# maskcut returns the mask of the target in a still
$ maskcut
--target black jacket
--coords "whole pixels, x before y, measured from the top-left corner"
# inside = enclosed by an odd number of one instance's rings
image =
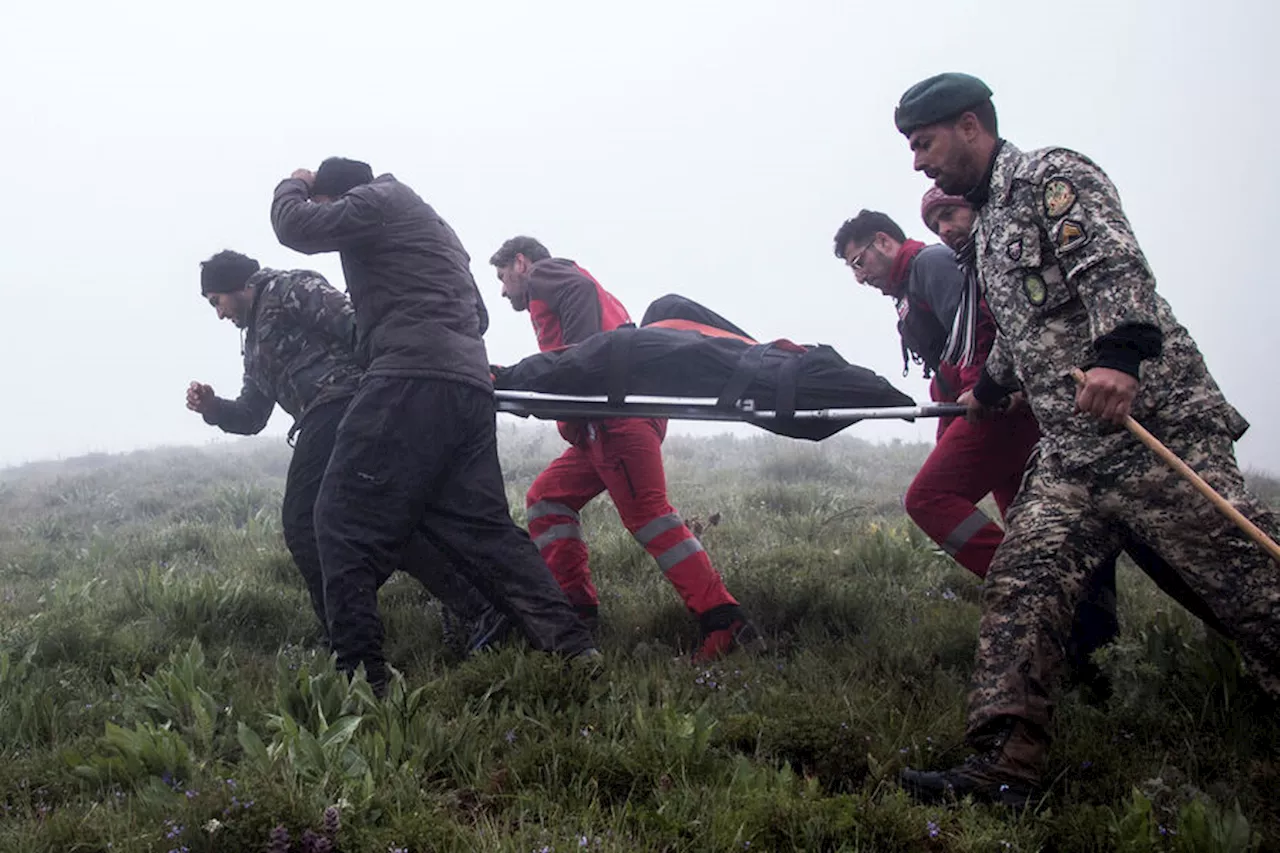
[[[276,187],[271,212],[272,225],[281,244],[305,254],[338,251],[356,317],[358,359],[368,375],[444,378],[491,390],[487,354],[482,336],[488,325],[488,315],[469,266],[470,259],[452,228],[415,191],[388,174],[351,190],[332,202],[310,202],[304,181],[287,178]]]
[[[216,398],[213,408],[203,416],[206,422],[234,434],[256,434],[265,427],[277,403],[295,419],[295,428],[299,428],[305,415],[322,403],[353,396],[361,378],[353,356],[353,314],[348,299],[318,273],[305,270],[281,271],[262,268],[247,281],[253,292],[252,310],[244,336],[244,378],[241,394],[235,399]]]

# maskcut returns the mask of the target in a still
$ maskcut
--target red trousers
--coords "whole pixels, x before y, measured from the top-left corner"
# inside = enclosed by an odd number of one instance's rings
[[[542,555],[570,602],[576,606],[598,605],[598,596],[591,580],[587,548],[579,522],[579,511],[596,496],[607,489],[625,527],[657,562],[688,608],[696,615],[723,604],[736,604],[697,538],[676,513],[668,501],[661,449],[667,421],[654,419],[621,419],[589,423],[582,431],[582,441],[570,447],[537,477],[526,496],[528,529]]]
[[[1029,456],[1040,435],[1038,425],[1029,408],[1024,407],[1012,414],[974,424],[957,417],[941,432],[936,445],[906,493],[904,501],[906,512],[918,526],[964,567],[980,577],[985,577],[993,556],[1004,535],[1002,529],[975,505],[990,492],[1003,515],[1018,491]]]

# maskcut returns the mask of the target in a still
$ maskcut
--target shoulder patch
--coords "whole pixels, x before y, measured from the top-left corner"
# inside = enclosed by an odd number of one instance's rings
[[[1047,298],[1047,289],[1044,280],[1037,274],[1030,274],[1024,280],[1023,285],[1024,293],[1032,306],[1038,307],[1044,304]]]
[[[1076,189],[1070,180],[1064,177],[1056,177],[1049,180],[1045,185],[1043,193],[1043,201],[1046,216],[1052,220],[1062,216],[1069,211],[1076,201],[1077,197]]]
[[[1057,237],[1055,241],[1058,253],[1068,252],[1078,248],[1088,241],[1088,235],[1082,222],[1072,219],[1064,219],[1057,227]]]

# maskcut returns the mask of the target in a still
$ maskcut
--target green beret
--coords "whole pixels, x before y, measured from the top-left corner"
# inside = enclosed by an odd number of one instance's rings
[[[976,77],[964,73],[948,72],[931,77],[914,85],[903,94],[894,114],[895,124],[901,133],[908,136],[917,129],[955,117],[989,99],[993,94],[986,84]]]

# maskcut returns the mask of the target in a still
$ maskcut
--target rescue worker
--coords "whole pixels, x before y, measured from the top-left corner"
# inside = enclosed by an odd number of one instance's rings
[[[835,236],[835,253],[864,285],[870,285],[896,302],[905,376],[911,358],[924,366],[924,377],[930,379],[930,396],[934,402],[954,402],[975,384],[996,331],[981,301],[962,299],[968,283],[954,252],[945,245],[908,240],[902,228],[883,212],[864,210],[841,225]],[[957,418],[939,418],[935,447],[905,494],[904,503],[908,516],[952,557],[979,577],[983,577],[1004,534],[1000,526],[975,505],[990,492],[1003,514],[1017,492],[1028,456],[1039,437],[1038,426],[1026,405],[1014,405],[1004,416],[973,424]],[[978,311],[971,324],[961,312]]]
[[[579,522],[579,511],[603,491],[609,494],[625,527],[655,560],[699,624],[701,636],[693,661],[708,662],[739,646],[761,647],[763,640],[714,568],[702,545],[668,501],[661,447],[668,421],[654,418],[621,418],[603,420],[562,422],[557,427],[570,446],[537,477],[526,495],[527,525],[549,567],[579,614],[594,628],[598,623],[598,595],[591,579],[587,548]],[[516,311],[529,311],[541,352],[577,344],[597,333],[633,325],[624,305],[572,260],[553,257],[543,245],[532,237],[518,236],[507,241],[490,257],[505,296]]]
[[[936,800],[953,794],[1021,806],[1038,792],[1044,770],[1064,643],[1074,607],[1098,563],[1129,536],[1158,552],[1217,615],[1267,692],[1280,696],[1280,568],[1194,488],[1121,426],[1130,413],[1257,525],[1275,531],[1274,515],[1246,489],[1232,447],[1249,425],[1223,396],[1192,339],[1160,294],[1111,181],[1093,161],[1064,147],[1022,152],[999,136],[990,88],[971,75],[948,73],[926,79],[907,90],[895,111],[895,123],[914,153],[914,165],[949,195],[963,194],[977,212],[975,253],[981,289],[999,331],[978,381],[961,399],[975,419],[984,416],[1018,387],[1023,389],[1044,435],[1007,517],[1008,530],[988,572],[966,735],[978,753],[953,769],[930,772],[906,769],[901,782],[917,799]],[[1070,370],[1085,370],[1085,384],[1077,389]]]
[[[276,187],[270,215],[280,243],[305,254],[338,251],[355,313],[357,359],[365,374],[341,422],[316,502],[315,518],[332,642],[341,668],[351,672],[363,663],[371,686],[381,692],[388,677],[382,652],[383,627],[377,610],[376,579],[397,563],[416,532],[420,532],[526,635],[535,648],[590,660],[600,656],[586,627],[576,616],[527,535],[510,517],[497,449],[495,406],[483,337],[489,317],[469,268],[469,257],[451,227],[409,187],[387,173],[375,179],[368,163],[329,157],[315,173],[300,168]]]
[[[924,365],[934,402],[955,402],[976,383],[995,336],[994,322],[978,291],[971,253],[972,209],[963,198],[949,197],[934,187],[922,200],[922,217],[928,225],[933,213],[957,249],[908,240],[898,224],[884,213],[865,210],[843,224],[835,236],[835,254],[851,267],[858,281],[896,299],[905,368],[909,357]],[[1021,394],[1012,394],[1012,404],[995,417],[979,421],[953,418],[939,419],[936,445],[906,492],[903,505],[913,521],[958,562],[979,577],[985,577],[1005,531],[976,504],[990,492],[1003,517],[1020,486],[1025,468],[1041,432]],[[1112,693],[1110,681],[1091,657],[1094,652],[1113,641],[1119,633],[1116,605],[1116,550],[1091,575],[1086,594],[1079,603],[1067,648],[1069,684],[1082,686],[1089,701],[1104,702]],[[1217,631],[1222,627],[1207,607],[1154,552],[1139,543],[1125,542],[1127,550],[1162,589]]]
[[[327,642],[328,633],[323,580],[313,520],[314,504],[340,421],[362,375],[354,360],[355,318],[347,297],[314,271],[262,269],[257,259],[226,249],[201,263],[201,292],[220,317],[242,330],[244,370],[242,389],[237,399],[218,398],[210,384],[192,382],[187,391],[187,407],[226,433],[255,435],[264,428],[277,404],[295,419],[288,438],[294,445],[281,506],[283,535],[288,549],[302,577]],[[414,537],[403,566],[479,636],[481,646],[493,631],[491,609],[482,595],[421,537]],[[378,576],[378,586],[389,577],[390,571]]]
[[[907,239],[901,227],[883,212],[865,210],[841,225],[835,237],[835,254],[850,267],[859,283],[874,287],[896,302],[905,376],[911,359],[923,365],[933,402],[954,402],[975,383],[996,331],[984,304],[966,289],[977,286],[964,272],[955,253],[948,246]],[[1039,438],[1038,425],[1021,400],[994,418],[972,424],[962,418],[939,418],[935,446],[904,495],[904,507],[910,518],[953,559],[982,579],[1005,533],[976,503],[990,493],[1003,516],[1018,490],[1028,457]],[[1069,643],[1070,683],[1081,687],[1089,701],[1104,702],[1113,693],[1109,679],[1090,656],[1118,636],[1115,587],[1116,561],[1116,554],[1094,574],[1087,594],[1078,606]],[[972,324],[965,313],[978,312]]]

